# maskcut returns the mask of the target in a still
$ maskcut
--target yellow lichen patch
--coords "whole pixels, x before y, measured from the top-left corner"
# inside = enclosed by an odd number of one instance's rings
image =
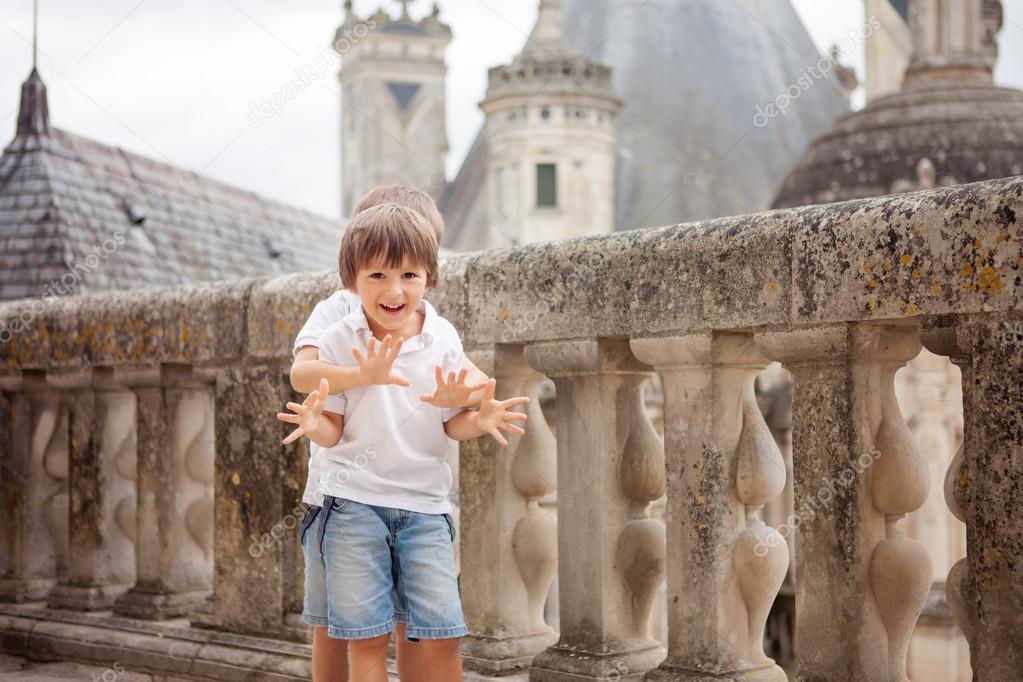
[[[767,286],[768,291],[771,293],[777,293],[779,288],[778,281],[771,281]]]
[[[188,327],[182,329],[181,334],[181,341],[184,345],[188,343],[190,337],[190,333]]]
[[[868,279],[866,283],[868,287],[872,288],[877,288],[879,284],[875,278],[872,277]]]
[[[905,254],[900,258],[900,262],[902,266],[909,265],[913,260],[913,256],[909,254]]]
[[[499,310],[498,316],[500,321],[505,321],[509,316],[510,312],[507,308],[501,307]]]
[[[885,271],[889,271],[893,269],[893,265],[891,261],[885,261],[883,264],[883,268]]]
[[[921,273],[920,273],[919,269],[913,269],[911,273],[911,278],[914,279],[919,279]]]
[[[702,494],[697,497],[697,501],[700,505],[705,504],[705,498]]]
[[[968,485],[969,479],[967,474],[965,471],[960,473],[958,482],[960,487],[964,487],[964,488]]]
[[[963,266],[961,273],[963,277],[971,277],[973,273],[974,269],[972,264],[968,263]]]
[[[931,289],[931,293],[935,295],[939,295],[941,292],[941,288],[940,284],[936,283],[932,285]]]
[[[996,240],[998,242],[1006,241],[1008,238],[1008,234],[1007,230],[1002,229],[999,233]]]
[[[860,268],[863,273],[867,274],[871,272],[872,268],[868,263],[863,263]]]
[[[919,313],[919,309],[916,303],[909,303],[905,305],[904,314],[911,316],[915,315]]]
[[[993,267],[988,266],[981,269],[978,274],[978,286],[986,291],[990,294],[994,294],[1000,292],[1003,288],[998,274]]]
[[[275,331],[279,333],[285,331],[285,321],[281,318],[277,318],[275,326]]]
[[[867,304],[870,310],[875,312],[878,306],[878,301],[875,299],[870,299]]]
[[[236,472],[234,472],[231,477],[231,480],[234,485],[240,485],[241,481],[239,474]]]

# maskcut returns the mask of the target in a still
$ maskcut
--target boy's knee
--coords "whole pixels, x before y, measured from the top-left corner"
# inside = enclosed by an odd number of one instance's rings
[[[382,652],[386,653],[390,637],[390,633],[371,638],[355,640],[349,640],[348,645],[350,649],[361,654],[374,654]]]

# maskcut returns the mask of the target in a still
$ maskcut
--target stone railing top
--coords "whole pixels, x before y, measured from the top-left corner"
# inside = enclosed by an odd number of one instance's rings
[[[1021,310],[1023,176],[925,192],[769,212],[684,225],[445,257],[441,283],[428,297],[461,331],[466,347],[571,338],[631,338],[713,330],[786,329],[833,323],[935,316],[1017,312]],[[2,373],[16,374],[23,370],[77,371],[91,367],[179,363],[210,367],[248,362],[290,360],[292,340],[315,304],[338,287],[336,273],[308,273],[267,279],[57,299],[28,299],[0,304]]]

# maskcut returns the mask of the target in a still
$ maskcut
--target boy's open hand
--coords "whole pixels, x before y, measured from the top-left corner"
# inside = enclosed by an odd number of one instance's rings
[[[487,386],[487,382],[472,386],[466,385],[467,369],[462,369],[456,376],[455,372],[449,372],[446,383],[443,376],[442,367],[436,366],[435,373],[437,388],[433,394],[425,394],[420,397],[422,401],[439,408],[467,407],[472,393]]]
[[[377,341],[374,337],[369,339],[365,359],[357,348],[352,347],[352,354],[359,366],[359,381],[361,386],[393,384],[406,387],[410,386],[410,382],[406,379],[392,374],[391,370],[405,340],[400,337],[393,338],[389,333],[380,343],[379,352],[376,347]]]
[[[478,412],[475,416],[475,426],[480,430],[490,434],[502,447],[507,446],[508,442],[500,432],[502,430],[521,435],[525,433],[523,429],[509,422],[527,420],[527,415],[511,411],[511,408],[528,403],[529,397],[516,397],[501,401],[495,400],[494,395],[496,383],[495,379],[490,379],[485,385],[485,392]]]
[[[329,386],[326,378],[322,378],[318,389],[309,394],[301,405],[293,402],[287,402],[287,408],[295,414],[278,412],[277,416],[279,420],[299,426],[281,442],[285,445],[290,444],[308,432],[313,433],[319,424],[329,391]]]

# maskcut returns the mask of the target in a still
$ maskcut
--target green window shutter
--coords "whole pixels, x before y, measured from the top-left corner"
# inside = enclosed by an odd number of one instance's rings
[[[537,164],[537,207],[557,207],[557,176],[555,164]]]

